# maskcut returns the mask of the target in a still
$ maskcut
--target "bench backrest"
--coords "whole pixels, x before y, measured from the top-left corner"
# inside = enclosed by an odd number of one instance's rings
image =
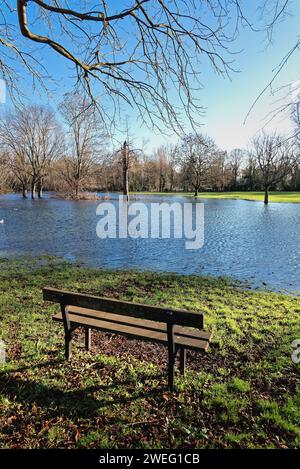
[[[67,306],[75,306],[100,311],[150,320],[167,323],[171,322],[173,324],[198,328],[203,330],[203,314],[192,312],[185,310],[172,309],[165,307],[159,307],[137,303],[95,296],[87,294],[76,293],[50,288],[43,288],[43,299],[47,301],[58,303]]]

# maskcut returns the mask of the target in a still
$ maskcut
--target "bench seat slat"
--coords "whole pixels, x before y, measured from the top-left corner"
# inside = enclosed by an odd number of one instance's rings
[[[97,311],[79,307],[69,306],[65,307],[69,313],[75,314],[79,316],[88,317],[108,321],[113,323],[117,323],[129,325],[136,327],[146,328],[150,330],[156,331],[167,332],[167,325],[164,323],[130,317],[131,316],[124,316],[116,314],[113,314],[102,311]],[[206,331],[174,325],[174,333],[193,338],[210,341],[212,337],[212,333]]]
[[[49,288],[43,288],[43,298],[44,300],[65,305],[72,305],[83,308],[92,309],[98,311],[105,311],[109,313],[115,313],[117,310],[119,315],[129,316],[144,319],[168,323],[171,313],[173,323],[182,326],[195,327],[199,329],[203,329],[203,313],[189,312],[191,311],[174,309],[167,307],[160,307],[107,298],[87,294],[75,293]]]
[[[149,340],[155,342],[166,344],[168,341],[166,332],[159,330],[150,330],[146,328],[135,327],[132,325],[114,323],[84,316],[80,316],[75,314],[69,313],[68,315],[69,319],[72,324],[88,326],[92,328],[115,334],[119,334],[133,337],[134,338],[143,338],[143,340]],[[174,338],[176,344],[181,345],[189,349],[202,350],[206,351],[209,347],[209,343],[207,340],[203,340],[196,338],[179,335],[175,333]],[[62,321],[61,315],[57,315],[52,318],[57,321]]]

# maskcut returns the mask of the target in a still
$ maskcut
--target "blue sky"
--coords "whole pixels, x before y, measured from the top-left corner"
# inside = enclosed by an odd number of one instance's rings
[[[244,124],[246,116],[255,100],[275,74],[274,70],[286,54],[294,45],[300,33],[300,0],[295,0],[293,4],[293,16],[288,17],[275,28],[272,43],[267,46],[265,34],[255,33],[245,29],[241,30],[240,35],[234,46],[235,50],[242,51],[235,56],[235,68],[239,69],[239,73],[233,73],[230,80],[217,76],[211,69],[207,68],[203,71],[203,78],[204,88],[199,94],[202,103],[206,108],[206,115],[198,120],[203,124],[203,131],[214,138],[220,147],[229,151],[236,147],[246,147],[254,134],[266,125],[266,130],[275,131],[288,135],[292,129],[289,115],[285,113],[278,115],[267,125],[271,113],[281,104],[285,102],[286,90],[279,90],[274,95],[269,88],[255,106]],[[274,90],[292,83],[296,83],[300,78],[300,49],[293,54],[293,55],[280,74],[276,79],[273,86]],[[149,137],[158,144],[166,140],[160,136],[151,138],[149,133]],[[256,1],[252,3],[260,3]]]
[[[237,44],[244,50],[235,58],[240,72],[232,75],[232,81],[225,81],[209,73],[205,88],[202,93],[204,102],[207,107],[207,111],[204,126],[207,133],[213,135],[220,146],[228,150],[235,146],[246,146],[248,141],[254,133],[260,130],[262,126],[266,125],[269,119],[267,116],[281,104],[285,103],[284,98],[287,90],[273,94],[269,88],[255,106],[244,124],[245,118],[251,106],[260,93],[270,81],[274,75],[274,71],[282,59],[294,45],[300,32],[300,2],[297,1],[298,7],[294,9],[295,16],[287,18],[285,22],[278,25],[274,32],[273,43],[266,48],[265,36],[243,30]],[[290,83],[295,83],[300,77],[300,51],[297,50],[274,82],[273,89],[275,90]],[[276,117],[266,128],[270,130],[277,130],[282,133],[288,133],[292,129],[288,114],[283,114]]]
[[[232,73],[231,80],[220,77],[215,74],[204,59],[201,71],[202,75],[203,90],[197,92],[197,97],[206,109],[204,116],[199,116],[199,121],[202,125],[202,131],[213,137],[221,148],[229,151],[236,147],[245,147],[253,135],[267,123],[267,114],[276,108],[278,99],[282,96],[280,92],[272,96],[269,89],[255,106],[245,124],[243,123],[247,113],[256,98],[273,76],[273,71],[285,55],[294,45],[300,32],[300,0],[295,0],[291,3],[293,15],[277,25],[274,31],[273,42],[266,47],[265,34],[252,32],[246,29],[241,29],[240,34],[232,49],[240,52],[233,56],[235,69],[239,69],[239,73]],[[54,90],[50,102],[54,108],[60,100],[63,94],[70,89],[75,74],[71,67],[66,61],[46,48],[47,52],[44,56],[47,63],[47,68],[51,75],[55,76],[59,84]],[[134,111],[126,108],[125,113],[128,117],[130,132],[139,145],[145,138],[148,142],[146,147],[149,151],[162,143],[175,142],[179,138],[175,135],[167,137],[161,134],[157,135],[148,129],[139,125]],[[296,51],[274,83],[274,88],[296,82],[300,77],[299,57],[300,51]],[[288,115],[282,115],[276,117],[266,128],[270,130],[277,130],[282,133],[288,133],[292,129]],[[25,84],[29,102],[45,102],[45,97],[32,90],[31,84],[28,80]],[[246,0],[245,3],[253,19],[253,13],[257,5],[261,4],[262,0],[254,0],[250,2]],[[116,136],[121,140],[124,135]]]

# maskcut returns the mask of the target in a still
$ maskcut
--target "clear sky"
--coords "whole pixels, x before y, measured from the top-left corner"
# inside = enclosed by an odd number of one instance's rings
[[[292,15],[277,25],[274,31],[273,42],[266,47],[265,34],[252,32],[246,29],[241,29],[239,36],[232,49],[240,52],[233,56],[235,70],[239,69],[239,73],[232,73],[231,80],[217,76],[204,61],[201,72],[202,76],[203,90],[199,91],[197,97],[206,109],[204,116],[199,116],[199,121],[202,125],[202,131],[213,137],[221,148],[229,151],[234,148],[246,146],[253,135],[266,124],[267,120],[266,116],[278,106],[278,99],[282,96],[282,92],[272,95],[269,89],[262,97],[251,112],[245,124],[244,120],[252,104],[259,94],[273,77],[275,69],[286,54],[294,45],[300,32],[300,0],[291,0],[291,9]],[[54,90],[50,103],[55,108],[64,93],[70,89],[74,72],[69,64],[49,49],[45,48],[46,54],[44,55],[48,70],[51,75],[55,76],[59,84]],[[148,142],[147,147],[149,151],[162,143],[175,142],[179,138],[175,135],[167,137],[155,134],[148,129],[139,125],[134,112],[128,109],[126,113],[129,120],[130,133],[135,137],[135,141],[140,142],[145,138]],[[298,49],[293,55],[275,82],[274,89],[287,84],[297,82],[300,78],[300,53]],[[292,129],[288,115],[279,115],[266,128],[271,130],[275,129],[282,133],[287,133]],[[28,80],[26,87],[29,102],[45,102],[45,97],[33,90]],[[262,0],[245,0],[246,7],[251,8],[252,14],[256,6],[262,4]]]

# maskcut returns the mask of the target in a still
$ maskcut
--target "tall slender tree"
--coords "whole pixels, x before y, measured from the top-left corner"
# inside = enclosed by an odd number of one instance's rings
[[[95,109],[91,107],[81,95],[73,94],[66,94],[59,108],[65,122],[67,129],[67,136],[66,140],[67,148],[63,163],[63,173],[72,195],[75,199],[79,198],[80,191],[85,188],[85,186],[97,166],[101,162],[104,152],[104,146],[107,140],[106,136],[103,130],[99,116]]]
[[[205,189],[210,183],[210,171],[214,158],[216,155],[217,148],[214,142],[211,138],[201,135],[191,134],[184,137],[180,146],[180,154],[181,166],[183,177],[193,189],[195,197],[197,197],[199,191]]]

